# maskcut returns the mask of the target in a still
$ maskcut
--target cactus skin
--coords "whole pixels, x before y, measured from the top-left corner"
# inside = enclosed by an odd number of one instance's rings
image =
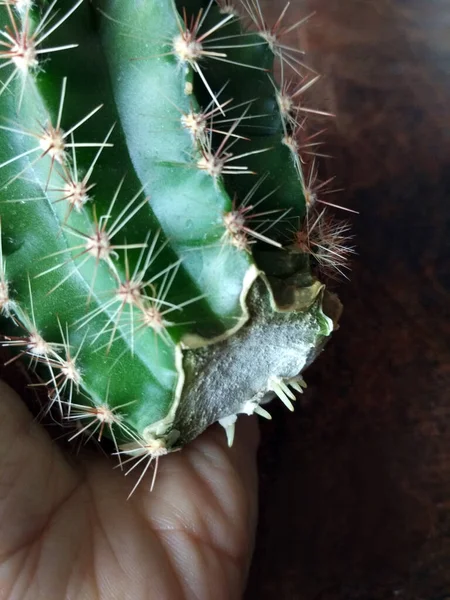
[[[0,7],[3,48],[0,56],[4,85],[0,90],[0,206],[2,233],[0,296],[4,345],[15,347],[37,372],[48,389],[49,403],[67,419],[80,422],[83,433],[112,439],[119,456],[156,458],[189,442],[217,420],[225,426],[231,444],[235,419],[239,413],[269,415],[261,405],[276,394],[292,409],[293,389],[302,391],[301,371],[318,355],[339,317],[340,305],[314,275],[313,263],[328,267],[334,251],[343,266],[349,251],[344,226],[313,246],[298,234],[312,220],[316,231],[322,231],[323,213],[312,210],[317,200],[303,173],[304,167],[299,147],[288,142],[294,139],[295,120],[280,109],[280,91],[271,74],[277,48],[258,33],[249,34],[226,7],[192,0],[175,5],[172,0],[79,2],[59,0],[55,2],[12,3]],[[214,114],[194,136],[191,116],[202,111]],[[196,41],[189,40],[187,30],[202,9]],[[201,54],[203,50],[225,54],[227,58]],[[189,16],[183,25],[183,6]]]

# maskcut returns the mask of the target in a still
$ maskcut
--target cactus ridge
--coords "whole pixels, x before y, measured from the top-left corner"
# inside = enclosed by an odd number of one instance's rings
[[[267,24],[257,1],[147,0],[138,3],[115,0],[12,0],[0,2],[0,294],[2,345],[14,351],[10,362],[22,357],[39,378],[50,408],[75,427],[69,438],[109,442],[120,466],[142,467],[136,486],[163,454],[180,449],[215,421],[224,425],[230,445],[239,413],[271,417],[263,405],[275,395],[292,411],[295,391],[301,393],[305,385],[301,373],[320,351],[339,317],[340,305],[317,278],[318,273],[344,276],[353,250],[348,224],[328,215],[335,204],[326,200],[332,180],[320,181],[317,163],[322,143],[313,120],[331,115],[304,102],[305,95],[320,77],[304,64],[303,53],[284,40],[310,18],[287,25],[289,2],[273,26]],[[280,77],[274,75],[274,61],[279,64]]]

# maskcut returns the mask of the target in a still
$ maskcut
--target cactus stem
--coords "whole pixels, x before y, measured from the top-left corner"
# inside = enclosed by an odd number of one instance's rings
[[[38,331],[35,319],[33,297],[30,279],[28,278],[29,297],[31,314],[31,319],[22,309],[16,308],[14,320],[27,334],[26,336],[2,336],[5,340],[1,345],[5,347],[25,348],[18,354],[5,363],[5,366],[13,362],[18,358],[28,354],[31,357],[30,368],[34,368],[39,358],[48,362],[50,356],[58,356],[58,352],[64,345],[60,343],[47,342]]]
[[[302,161],[301,158],[299,145],[295,135],[291,134],[285,134],[282,139],[282,144],[286,146],[289,150],[297,172],[301,175],[302,170],[301,169],[301,165]]]
[[[213,48],[208,48],[208,38],[216,31],[227,24],[234,15],[228,15],[208,31],[200,34],[200,31],[212,5],[214,0],[211,0],[205,11],[201,9],[195,18],[188,19],[185,8],[183,11],[183,20],[175,10],[179,32],[171,41],[172,50],[157,56],[167,56],[171,55],[175,56],[181,66],[185,67],[190,66],[200,77],[212,99],[222,114],[225,114],[219,103],[217,96],[210,86],[199,64],[200,60],[205,58],[226,60],[227,53],[220,52],[215,52]],[[150,57],[141,57],[134,60],[141,60]]]
[[[220,108],[216,95],[210,87],[202,70],[198,64],[201,59],[207,58],[233,64],[239,66],[265,71],[266,70],[251,64],[246,64],[231,60],[227,58],[227,53],[216,51],[239,47],[254,46],[258,44],[217,46],[217,41],[225,39],[229,39],[233,36],[219,38],[214,40],[208,40],[209,37],[217,31],[225,27],[230,21],[235,19],[235,14],[228,14],[221,20],[205,32],[199,33],[215,0],[210,0],[206,10],[201,9],[198,13],[196,18],[191,17],[190,22],[188,20],[185,9],[183,9],[183,22],[177,13],[177,17],[180,32],[173,40],[173,53],[177,58],[180,64],[189,65],[200,77],[202,81],[215,103]]]
[[[349,235],[350,227],[349,223],[345,221],[339,221],[328,217],[326,208],[319,213],[309,216],[300,228],[294,231],[293,242],[291,248],[305,254],[309,254],[317,263],[324,273],[330,275],[334,272],[338,272],[342,277],[349,279],[341,269],[349,269],[348,262],[351,254],[355,253],[355,248],[349,244],[354,237]]]
[[[100,347],[99,350],[106,348],[108,354],[116,337],[117,330],[121,322],[123,314],[127,305],[130,306],[131,318],[134,322],[134,308],[141,308],[144,297],[142,291],[143,288],[142,283],[127,279],[125,282],[120,282],[115,290],[112,298],[104,304],[90,312],[80,320],[75,322],[74,325],[79,324],[78,329],[85,327],[91,320],[112,307],[117,303],[120,303],[101,330],[92,339],[91,345],[94,345],[99,338],[106,333],[110,333],[109,340],[106,345]],[[134,337],[131,341],[132,349],[134,346]],[[112,323],[112,329],[108,328]]]
[[[303,76],[300,82],[296,87],[292,80],[282,83],[279,89],[274,79],[270,78],[271,83],[274,87],[277,101],[281,115],[285,122],[289,123],[291,127],[295,128],[299,126],[298,118],[298,114],[302,112],[319,116],[334,117],[334,114],[324,111],[305,106],[297,103],[297,97],[302,95],[316,83],[322,76],[317,75],[311,79]]]
[[[224,214],[223,219],[225,230],[223,239],[227,241],[239,249],[247,251],[250,251],[250,245],[259,240],[274,246],[278,248],[282,248],[282,244],[264,235],[268,230],[273,228],[276,224],[288,214],[289,210],[285,211],[278,209],[254,213],[250,213],[267,199],[275,193],[277,189],[273,190],[253,204],[249,204],[259,188],[267,178],[267,174],[260,178],[257,182],[250,190],[238,207],[235,198],[233,201],[233,210]],[[261,221],[261,217],[266,217],[277,213],[281,214],[278,218],[274,220],[265,219]],[[249,227],[249,222],[257,224],[253,229]],[[266,226],[261,232],[259,228]],[[255,239],[250,241],[249,237]]]
[[[129,321],[124,320],[125,324],[130,326],[129,332],[131,353],[134,353],[134,342],[139,338],[139,334],[144,334],[146,330],[151,329],[155,334],[155,342],[157,336],[168,346],[174,344],[167,330],[171,327],[193,324],[195,321],[173,322],[169,321],[165,318],[167,314],[176,310],[181,311],[184,307],[205,297],[204,295],[198,296],[188,300],[178,305],[174,305],[165,301],[176,273],[174,273],[170,281],[166,282],[167,273],[161,286],[158,293],[152,284],[155,298],[147,297],[141,308],[136,320],[133,313],[129,314]],[[117,362],[121,360],[128,350],[127,349],[120,353],[112,367],[113,369]],[[170,305],[170,308],[162,310],[162,304]],[[108,347],[108,343],[97,349],[100,350]],[[105,330],[105,334],[112,330]]]
[[[162,54],[137,58],[133,60],[142,60],[165,56],[174,56],[181,66],[189,67],[198,74],[214,103],[222,114],[225,115],[217,96],[209,84],[200,64],[202,60],[207,59],[219,61],[256,70],[267,71],[267,69],[250,64],[241,63],[227,58],[227,53],[221,50],[259,45],[254,43],[246,45],[217,46],[217,40],[230,39],[235,36],[229,36],[211,40],[209,38],[215,33],[226,26],[231,21],[235,19],[235,14],[228,14],[212,27],[205,32],[201,32],[204,23],[215,0],[210,0],[206,9],[201,8],[196,17],[192,16],[189,20],[185,9],[183,9],[183,18],[176,11],[176,16],[179,32],[170,42],[171,50]]]
[[[214,118],[219,114],[224,114],[224,109],[234,100],[231,98],[219,105],[214,107],[214,99],[202,110],[197,110],[191,105],[189,112],[185,112],[170,99],[166,97],[167,101],[179,112],[182,129],[187,130],[190,134],[195,146],[205,140],[205,136],[208,131],[224,135],[227,133],[212,128]],[[226,87],[226,83],[216,94],[217,100]],[[240,139],[247,139],[240,136],[236,136]],[[224,122],[224,119],[217,122]],[[232,109],[237,107],[229,107]]]
[[[130,332],[133,338],[140,332],[150,328],[168,345],[172,345],[172,341],[167,332],[167,328],[177,325],[182,325],[192,324],[192,322],[175,323],[167,320],[166,315],[176,310],[181,311],[185,306],[204,298],[204,294],[187,300],[177,305],[174,305],[162,311],[162,304],[165,303],[165,299],[173,281],[175,273],[168,284],[164,281],[160,288],[158,295],[155,289],[155,299],[151,299],[146,302],[142,308],[137,320],[136,329],[133,330],[133,322],[131,322],[131,330]]]
[[[207,135],[214,133],[232,138],[250,141],[247,137],[216,128],[227,123],[234,123],[237,118],[215,118],[222,113],[219,107],[212,108],[213,104],[213,100],[203,111],[196,111],[192,108],[187,114],[176,107],[181,114],[181,126],[190,133],[194,143],[205,144]],[[249,115],[245,114],[241,116],[240,121],[254,119],[269,116],[265,114]],[[244,106],[248,106],[254,101],[252,100],[228,107],[230,112]],[[234,99],[230,99],[219,105],[223,109],[228,106]],[[222,90],[216,95],[219,96]]]
[[[304,129],[304,121],[292,133],[288,133],[285,127],[285,133],[282,139],[282,143],[290,150],[292,159],[295,167],[300,177],[302,178],[302,165],[307,164],[302,155],[303,154],[315,157],[333,158],[331,156],[321,153],[313,151],[322,145],[322,142],[311,142],[309,141],[324,132],[322,131],[302,140]],[[333,193],[341,190],[333,190]]]
[[[247,236],[251,236],[256,240],[262,241],[278,248],[282,248],[282,244],[268,237],[261,232],[259,232],[257,227],[269,223],[268,227],[263,231],[266,231],[271,228],[282,218],[286,215],[288,211],[281,211],[282,215],[277,221],[273,222],[266,220],[261,223],[252,230],[247,224],[248,220],[270,215],[276,213],[280,213],[279,209],[257,213],[249,215],[249,211],[253,210],[255,206],[242,206],[224,214],[223,219],[226,231],[224,235],[229,241],[233,245],[239,249],[243,249],[249,251],[250,244],[255,242],[250,241]]]
[[[73,138],[73,133],[71,134],[72,156],[72,165],[63,165],[63,171],[60,175],[64,183],[63,188],[49,188],[49,191],[64,194],[60,197],[52,203],[67,202],[67,209],[63,224],[66,224],[73,210],[77,212],[81,212],[87,202],[91,199],[89,195],[90,190],[95,187],[95,183],[88,183],[91,177],[96,164],[102,152],[106,146],[109,138],[115,126],[114,124],[110,129],[92,162],[82,179],[80,180],[77,166],[76,151]]]
[[[306,23],[315,13],[314,12],[301,19],[292,25],[285,27],[282,26],[282,22],[291,3],[287,3],[273,26],[268,25],[263,14],[259,0],[241,0],[243,7],[252,23],[255,27],[259,34],[268,45],[274,55],[278,57],[281,62],[283,72],[284,63],[300,76],[299,67],[301,67],[314,72],[313,69],[298,58],[299,54],[304,56],[305,52],[297,48],[287,45],[282,42],[282,38]]]
[[[0,51],[0,59],[5,61],[0,67],[0,69],[13,65],[13,70],[0,89],[0,95],[5,91],[13,80],[20,75],[23,79],[22,88],[18,104],[19,110],[22,102],[27,78],[30,72],[35,71],[38,67],[39,62],[38,58],[40,54],[57,52],[68,49],[76,48],[79,44],[68,44],[60,46],[40,48],[42,44],[54,31],[60,27],[81,4],[84,0],[80,0],[51,27],[47,27],[52,21],[51,14],[57,0],[54,0],[33,32],[30,32],[30,22],[29,13],[32,3],[28,0],[17,0],[13,2],[3,2],[6,6],[9,16],[11,27],[0,32],[2,39],[0,45],[7,49]],[[10,6],[15,6],[18,11],[23,14],[23,27],[20,31]]]
[[[70,412],[74,389],[78,392],[82,380],[81,373],[76,364],[77,360],[85,341],[86,335],[84,337],[74,355],[72,355],[71,348],[69,341],[68,325],[66,323],[66,332],[65,334],[58,318],[58,324],[63,342],[61,345],[64,351],[62,356],[52,350],[52,358],[36,356],[36,362],[46,365],[50,373],[50,379],[42,383],[30,384],[30,387],[50,386],[49,397],[50,401],[49,410],[57,401],[62,415],[63,414],[62,405],[63,397],[67,390],[67,404]],[[55,374],[58,369],[59,373]]]
[[[84,420],[88,420],[87,424],[81,426],[69,439],[70,442],[89,431],[86,443],[93,437],[96,436],[97,441],[101,442],[105,428],[107,427],[114,445],[119,462],[119,465],[122,469],[122,464],[121,455],[113,427],[116,427],[132,438],[136,436],[124,422],[125,415],[117,412],[128,406],[132,405],[135,401],[128,402],[115,407],[108,406],[109,385],[108,387],[105,400],[102,404],[95,406],[89,406],[81,404],[72,403],[69,407],[72,412],[64,418],[68,420],[80,422]],[[62,404],[68,404],[64,400]]]
[[[102,233],[107,235],[109,241],[120,232],[123,227],[130,221],[142,207],[148,203],[149,198],[147,197],[137,205],[133,206],[136,201],[140,196],[144,188],[141,188],[129,202],[125,206],[114,220],[109,229],[105,229],[107,225],[120,192],[125,178],[123,177],[116,190],[108,209],[107,213],[104,215],[97,221],[95,216],[96,225]]]
[[[113,273],[117,283],[116,289],[112,290],[113,296],[105,303],[75,322],[74,325],[78,324],[78,329],[84,327],[93,319],[103,312],[111,308],[117,303],[119,304],[104,326],[93,338],[91,345],[95,343],[103,334],[111,332],[110,338],[106,348],[108,353],[114,340],[126,306],[130,308],[130,318],[134,324],[134,311],[136,307],[141,314],[145,307],[146,301],[157,301],[161,304],[174,308],[179,308],[163,299],[157,299],[147,294],[145,290],[149,287],[155,289],[152,282],[172,271],[173,273],[172,282],[181,261],[178,261],[170,265],[147,280],[143,280],[151,264],[162,250],[164,246],[154,253],[158,235],[156,235],[148,251],[146,258],[142,266],[145,247],[141,251],[133,274],[130,273],[127,250],[125,250],[125,281]],[[134,337],[132,336],[130,347],[134,348]],[[112,330],[107,328],[113,323]],[[130,331],[134,333],[134,326]]]
[[[212,52],[204,47],[210,42],[206,39],[217,31],[225,26],[233,17],[233,15],[227,15],[206,32],[200,34],[200,31],[206,19],[214,0],[210,0],[206,10],[200,9],[195,18],[188,19],[185,8],[183,10],[183,22],[177,12],[177,19],[180,32],[173,40],[173,44],[174,52],[181,63],[189,63],[192,67],[200,59],[207,56],[218,57],[226,57],[227,54]]]
[[[67,281],[72,276],[78,272],[90,259],[95,258],[95,266],[89,288],[90,291],[86,302],[87,306],[90,302],[94,288],[99,264],[103,259],[114,273],[116,268],[111,259],[116,254],[116,250],[121,249],[130,250],[128,249],[146,248],[145,243],[116,245],[112,244],[107,244],[106,238],[94,234],[90,236],[72,228],[65,226],[65,230],[86,240],[84,244],[78,245],[53,253],[42,258],[42,260],[48,259],[69,252],[80,250],[75,256],[57,264],[48,269],[37,274],[34,278],[39,278],[65,266],[75,260],[83,256],[83,260],[77,265],[72,268],[66,276],[47,292],[47,296],[51,294]]]
[[[33,331],[29,335],[24,337],[14,336],[2,336],[6,340],[0,344],[3,347],[17,348],[24,347],[24,349],[3,364],[6,366],[28,354],[31,358],[29,368],[33,368],[37,362],[37,357],[45,357],[48,359],[49,355],[57,345],[46,342],[37,331]]]
[[[297,95],[301,95],[316,83],[320,79],[320,75],[308,80],[306,77],[302,77],[300,84],[296,87],[294,82],[291,78],[289,81],[282,81],[280,87],[278,84],[270,75],[269,79],[274,89],[275,95],[279,109],[285,125],[288,124],[293,128],[297,128],[299,124],[297,120],[297,104],[295,99]]]
[[[237,160],[253,155],[262,153],[270,150],[273,148],[265,148],[235,155],[230,150],[237,140],[236,138],[230,141],[230,139],[246,114],[248,107],[241,116],[233,122],[230,128],[216,150],[213,149],[213,141],[211,131],[201,146],[201,157],[196,164],[198,168],[206,172],[216,180],[223,175],[236,175],[247,174],[254,175],[255,173],[249,170],[247,166],[243,166],[230,164]]]
[[[85,233],[65,224],[61,228],[77,238],[83,240],[83,244],[78,244],[67,249],[59,251],[43,257],[43,260],[67,253],[67,251],[78,251],[73,259],[83,258],[80,264],[72,268],[67,275],[52,288],[46,295],[51,294],[73,275],[90,259],[95,259],[95,267],[90,284],[90,290],[87,301],[89,305],[97,275],[98,267],[101,261],[105,261],[113,274],[118,278],[117,270],[112,259],[117,256],[117,250],[143,249],[147,248],[147,242],[131,244],[113,244],[113,239],[122,229],[131,218],[149,201],[147,197],[138,204],[135,204],[142,193],[142,189],[128,202],[111,224],[109,222],[114,207],[121,190],[124,181],[124,177],[119,184],[105,215],[97,218],[95,205],[93,210],[94,226],[90,233]],[[36,275],[35,279],[41,277],[67,265],[73,261],[71,257]]]
[[[237,139],[248,140],[248,138],[234,133],[230,134],[226,131],[221,130],[216,128],[215,125],[226,123],[235,119],[217,119],[214,126],[214,119],[218,113],[223,113],[219,108],[224,108],[233,101],[230,99],[219,106],[211,110],[211,103],[204,111],[198,112],[192,109],[189,113],[182,113],[181,122],[183,128],[189,131],[194,143],[205,143],[207,134],[215,133],[221,135],[232,137]]]
[[[61,130],[61,123],[66,91],[67,81],[65,77],[63,80],[57,119],[56,126],[53,126],[49,119],[47,125],[41,127],[41,132],[35,132],[23,129],[0,125],[0,130],[2,130],[33,138],[38,140],[38,145],[15,156],[0,164],[0,169],[32,154],[39,153],[37,157],[26,165],[22,170],[11,178],[3,187],[6,187],[19,178],[29,169],[46,156],[50,157],[51,163],[47,180],[46,189],[48,185],[55,163],[63,164],[67,162],[67,149],[71,148],[88,147],[101,147],[112,146],[111,144],[97,143],[81,143],[67,142],[67,138],[84,123],[92,117],[101,109],[103,105],[99,105],[81,119],[67,131]]]
[[[342,188],[329,190],[325,189],[336,178],[332,177],[323,182],[318,181],[318,168],[314,157],[307,179],[307,182],[304,188],[305,203],[308,211],[315,207],[317,203],[324,204],[324,205],[357,214],[359,212],[346,207],[325,201],[317,196],[319,194],[324,195],[333,194],[344,190]]]
[[[222,104],[220,106],[210,110],[210,104],[203,112],[198,112],[191,108],[190,113],[183,113],[181,117],[181,123],[183,128],[189,131],[194,142],[204,142],[206,131],[220,133],[208,126],[208,121],[213,119],[218,112],[223,114],[223,109],[233,100],[230,99]]]
[[[122,462],[123,465],[136,460],[136,461],[125,474],[126,476],[142,463],[147,461],[142,472],[127,498],[128,500],[132,496],[142,481],[151,464],[155,462],[154,470],[150,487],[150,491],[153,491],[159,464],[159,457],[166,455],[169,451],[165,440],[161,438],[153,438],[146,441],[137,441],[122,445],[119,455],[131,455],[131,457]]]
[[[65,386],[69,382],[73,383],[78,388],[81,381],[81,374],[76,365],[76,362],[80,353],[85,340],[84,337],[75,354],[72,356],[67,322],[65,328],[65,335],[59,319],[58,317],[58,323],[62,340],[63,340],[64,354],[65,357],[58,356],[57,364],[60,371],[60,378],[63,379]],[[70,402],[71,400],[72,394],[70,394]]]
[[[48,409],[59,410],[71,441],[112,442],[121,467],[133,476],[131,496],[146,476],[154,485],[160,457],[187,444],[217,420],[225,427],[229,446],[233,443],[236,419],[241,412],[271,419],[264,405],[276,395],[293,411],[295,395],[303,390],[302,380],[295,377],[316,358],[335,326],[341,307],[315,275],[335,261],[335,272],[345,271],[343,263],[352,252],[346,224],[330,223],[324,218],[331,180],[319,181],[315,159],[302,161],[302,152],[317,155],[321,141],[303,130],[307,116],[327,114],[309,107],[308,90],[319,78],[315,73],[299,80],[303,56],[284,38],[308,19],[284,26],[288,3],[273,26],[267,27],[257,0],[242,0],[241,18],[257,25],[245,30],[233,0],[188,0],[186,10],[177,10],[184,0],[96,1],[112,13],[110,17],[88,0],[31,0],[4,0],[0,0],[0,139],[0,208],[3,216],[5,265],[0,246],[0,314],[8,318],[0,343],[22,356],[39,377],[33,385],[46,386]],[[281,87],[267,78],[281,59]],[[286,231],[298,219],[306,231]],[[129,60],[146,60],[135,69]],[[120,404],[135,397],[136,406]],[[256,175],[254,179],[233,177],[241,174]],[[121,124],[114,135],[111,123]]]
[[[309,136],[305,137],[306,125],[307,118],[305,116],[300,123],[300,121],[298,122],[292,133],[288,133],[288,128],[284,124],[284,137],[282,141],[289,147],[291,146],[295,148],[300,160],[303,165],[307,162],[303,159],[302,154],[305,154],[316,157],[321,157],[330,158],[332,156],[320,153],[314,151],[325,143],[321,141],[311,141],[315,140],[327,130],[323,129]],[[293,142],[290,141],[292,138]]]
[[[165,319],[165,313],[168,311],[161,311],[158,306],[159,302],[152,302],[143,308],[142,312],[138,317],[138,321],[135,330],[133,327],[133,323],[131,323],[131,332],[133,337],[135,338],[137,334],[149,328],[153,330],[157,336],[159,336],[166,344],[170,346],[172,342],[170,337],[167,333],[167,328],[175,325]],[[168,309],[169,311],[174,309]]]

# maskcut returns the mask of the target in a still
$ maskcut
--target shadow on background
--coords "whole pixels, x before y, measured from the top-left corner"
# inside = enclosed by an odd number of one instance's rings
[[[345,307],[341,327],[319,361],[306,374],[309,389],[293,417],[280,405],[272,406],[273,422],[262,424],[263,442],[260,454],[260,521],[256,549],[247,592],[247,599],[352,600],[443,600],[450,596],[450,97],[450,6],[447,0],[294,0],[291,7],[292,20],[314,9],[317,14],[300,36],[301,47],[307,47],[310,64],[325,75],[322,87],[315,90],[317,103],[338,115],[328,132],[327,146],[335,158],[324,166],[346,189],[341,200],[362,213],[353,221],[358,251],[350,281],[337,286]],[[274,17],[284,5],[283,0],[269,7]]]

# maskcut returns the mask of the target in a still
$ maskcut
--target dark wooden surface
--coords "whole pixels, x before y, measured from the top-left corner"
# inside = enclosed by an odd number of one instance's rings
[[[346,187],[345,202],[362,212],[353,222],[359,251],[350,282],[340,285],[339,292],[345,306],[341,329],[318,362],[305,374],[310,387],[294,416],[280,405],[270,408],[275,420],[262,424],[263,442],[260,454],[260,518],[256,549],[246,596],[248,600],[442,600],[450,598],[450,71],[450,3],[446,0],[312,0],[301,2],[292,2],[296,15],[306,14],[311,7],[318,12],[300,42],[307,47],[311,63],[326,77],[316,94],[338,117],[328,132],[329,151],[336,157],[325,166]]]

